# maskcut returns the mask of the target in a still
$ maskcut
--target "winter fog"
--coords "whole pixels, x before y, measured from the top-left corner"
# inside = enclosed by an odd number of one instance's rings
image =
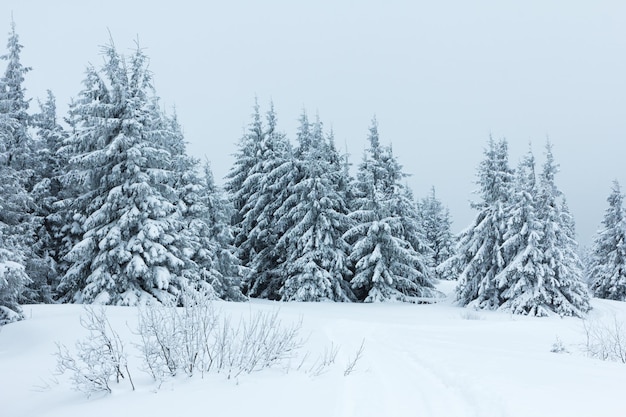
[[[55,92],[61,115],[65,114],[70,98],[78,95],[88,62],[98,66],[103,62],[98,45],[108,44],[110,36],[123,54],[135,48],[135,41],[147,52],[162,106],[176,110],[192,155],[209,158],[218,184],[235,161],[232,156],[251,114],[255,95],[265,109],[273,99],[281,128],[293,138],[303,107],[313,116],[318,112],[326,127],[334,130],[337,146],[350,152],[352,165],[358,165],[366,145],[369,122],[376,114],[382,143],[392,144],[416,197],[426,197],[431,186],[436,186],[438,196],[450,209],[455,232],[469,225],[475,213],[468,204],[474,197],[476,170],[489,137],[508,139],[513,167],[532,144],[538,162],[542,161],[545,141],[548,136],[561,171],[555,180],[567,197],[581,244],[587,246],[600,225],[613,178],[626,185],[623,165],[626,99],[626,3],[618,1],[577,2],[561,1],[494,2],[320,1],[314,3],[237,1],[201,4],[192,1],[162,2],[5,0],[0,8],[0,26],[6,34],[13,14],[24,46],[22,64],[33,67],[25,82],[28,96],[45,100],[46,88]]]

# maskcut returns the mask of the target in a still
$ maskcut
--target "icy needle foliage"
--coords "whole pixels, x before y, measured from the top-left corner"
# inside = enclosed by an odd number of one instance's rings
[[[118,54],[113,45],[105,47],[105,64],[102,69],[88,68],[83,90],[71,111],[75,125],[73,133],[67,142],[73,156],[70,160],[72,169],[66,176],[84,192],[76,197],[73,208],[82,233],[82,238],[66,256],[71,264],[59,287],[66,300],[75,302],[132,305],[154,298],[164,302],[173,302],[187,282],[184,271],[191,266],[186,256],[184,236],[179,233],[182,225],[176,208],[177,192],[171,186],[175,172],[168,137],[177,134],[169,129],[158,109],[146,56],[139,49],[127,60]]]
[[[279,250],[287,254],[280,273],[286,278],[283,285],[279,291],[283,300],[306,301],[330,300],[335,301],[349,301],[354,297],[346,279],[349,275],[347,260],[348,245],[342,236],[348,227],[347,207],[340,190],[343,172],[332,162],[338,158],[333,146],[332,137],[324,137],[322,125],[319,119],[310,127],[306,114],[303,114],[298,138],[299,142],[294,166],[298,174],[293,176],[288,186],[289,196],[277,212],[279,225],[284,230],[278,244]]]
[[[596,297],[622,301],[626,301],[626,220],[623,205],[623,195],[618,182],[614,180],[611,194],[607,200],[609,204],[602,223],[602,227],[595,236],[588,271],[591,289]]]
[[[6,69],[0,80],[0,325],[22,318],[19,305],[26,287],[31,281],[26,272],[27,263],[36,257],[31,248],[34,242],[35,221],[32,214],[35,208],[35,204],[29,191],[32,186],[33,166],[35,162],[32,158],[32,139],[29,134],[30,119],[27,113],[28,102],[25,98],[23,84],[25,74],[30,70],[20,63],[21,46],[13,21],[7,46],[8,53],[0,58],[7,61]]]
[[[496,142],[491,139],[478,172],[482,202],[474,205],[480,211],[473,224],[461,234],[457,255],[444,263],[448,270],[456,268],[460,275],[457,296],[460,304],[479,308],[504,310],[519,314],[542,316],[553,314],[568,316],[581,316],[589,310],[589,296],[582,282],[581,262],[577,254],[573,220],[554,181],[557,170],[549,143],[546,152],[546,161],[537,183],[534,167],[534,158],[530,152],[520,163],[516,177],[508,165],[507,143],[503,140]]]
[[[437,295],[437,291],[433,289],[433,279],[427,256],[419,252],[420,247],[414,247],[411,240],[416,235],[408,236],[407,227],[418,230],[416,213],[411,208],[413,202],[408,200],[401,181],[405,175],[390,148],[384,148],[380,145],[377,124],[374,119],[370,128],[369,141],[370,145],[359,168],[356,184],[357,194],[353,209],[349,215],[353,224],[343,237],[351,244],[350,259],[354,266],[354,276],[351,281],[351,285],[358,299],[367,302],[376,302],[388,300],[411,301],[418,301],[420,297],[429,297]]]

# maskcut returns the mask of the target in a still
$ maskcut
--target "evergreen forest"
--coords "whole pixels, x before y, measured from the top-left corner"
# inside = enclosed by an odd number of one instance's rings
[[[366,150],[358,162],[338,150],[332,130],[303,110],[295,138],[283,134],[272,103],[264,111],[255,100],[246,132],[239,138],[235,161],[225,179],[214,179],[209,163],[188,155],[184,134],[175,112],[165,112],[160,103],[144,50],[121,55],[112,42],[102,50],[103,64],[87,67],[81,87],[67,113],[59,115],[53,92],[37,102],[27,96],[24,83],[31,69],[21,61],[22,44],[12,22],[0,69],[0,325],[23,318],[22,305],[32,303],[67,303],[129,305],[162,304],[183,306],[189,292],[213,299],[244,301],[251,297],[280,301],[387,302],[431,303],[444,296],[436,290],[437,280],[457,280],[456,297],[459,305],[536,316],[585,316],[591,296],[626,301],[626,223],[621,189],[616,181],[610,191],[605,218],[588,254],[582,255],[576,239],[575,222],[557,182],[558,166],[549,141],[543,152],[545,162],[537,167],[531,148],[515,167],[510,165],[507,140],[488,138],[476,175],[475,219],[459,235],[453,233],[450,213],[433,188],[427,196],[416,198],[406,184],[407,172],[380,131],[375,117],[364,135]]]

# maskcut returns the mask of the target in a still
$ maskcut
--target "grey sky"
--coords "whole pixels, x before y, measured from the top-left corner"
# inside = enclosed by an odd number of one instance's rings
[[[273,99],[282,129],[292,137],[303,106],[312,117],[317,111],[327,127],[333,127],[339,145],[346,143],[355,165],[360,161],[370,120],[375,113],[383,142],[391,143],[410,177],[409,182],[419,198],[434,184],[441,199],[450,207],[456,231],[468,226],[474,214],[467,203],[473,196],[475,172],[489,135],[509,139],[513,167],[532,141],[536,157],[542,162],[544,142],[549,135],[561,170],[557,180],[576,219],[581,244],[588,244],[603,216],[612,180],[617,179],[626,187],[626,2],[622,1],[313,1],[238,1],[201,3],[196,1],[91,1],[3,0],[0,12],[0,33],[8,33],[12,11],[23,46],[22,63],[33,67],[26,84],[30,96],[44,98],[46,88],[56,93],[60,112],[65,112],[68,100],[79,92],[87,63],[101,64],[100,46],[108,42],[108,27],[119,50],[129,52],[137,38],[150,57],[158,94],[167,108],[175,105],[193,155],[209,157],[218,180],[228,172],[237,141],[249,119],[255,94],[265,110]]]

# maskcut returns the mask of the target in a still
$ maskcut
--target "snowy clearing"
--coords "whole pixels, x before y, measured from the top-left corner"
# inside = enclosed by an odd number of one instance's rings
[[[2,416],[121,416],[132,415],[169,416],[189,412],[201,412],[213,415],[332,416],[443,416],[447,417],[534,416],[623,416],[625,412],[622,397],[626,381],[626,364],[589,358],[584,352],[585,334],[582,321],[574,318],[533,318],[454,307],[449,300],[433,305],[402,304],[278,303],[254,300],[248,303],[215,302],[225,314],[246,317],[257,311],[278,311],[284,325],[302,320],[301,335],[307,340],[299,353],[288,365],[228,379],[222,374],[183,376],[168,379],[159,387],[141,369],[141,360],[134,345],[138,310],[130,307],[106,307],[109,320],[125,341],[130,368],[137,390],[132,392],[128,383],[113,384],[113,394],[88,397],[72,390],[68,375],[55,376],[57,341],[73,348],[76,340],[87,334],[78,321],[84,307],[77,305],[34,305],[25,307],[26,320],[0,328],[0,391],[3,395]],[[626,322],[626,303],[594,299],[588,322]],[[332,345],[340,347],[335,362],[317,377],[306,370]],[[365,344],[363,355],[350,375],[344,376],[345,367],[354,357],[363,340]],[[567,353],[551,353],[553,346],[559,338]],[[451,291],[451,283],[444,283],[444,290]],[[303,366],[296,369],[306,353]]]

